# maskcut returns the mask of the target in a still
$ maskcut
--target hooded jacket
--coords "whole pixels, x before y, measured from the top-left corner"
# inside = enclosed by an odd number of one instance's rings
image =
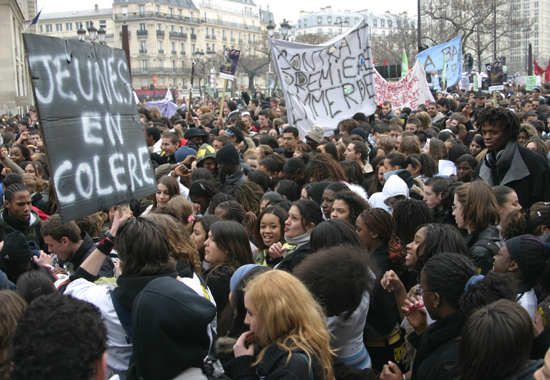
[[[391,213],[393,210],[384,202],[388,199],[392,197],[403,196],[408,199],[409,197],[409,188],[403,179],[402,179],[397,175],[392,175],[386,181],[383,188],[382,192],[375,193],[370,197],[368,201],[370,205],[374,208],[381,208]]]
[[[197,167],[202,167],[202,165],[199,165],[202,161],[208,158],[212,158],[215,159],[216,157],[216,152],[214,148],[210,145],[205,143],[200,146],[200,148],[197,153],[197,159],[196,161]]]
[[[135,299],[132,315],[133,327],[133,347],[135,366],[130,368],[128,379],[137,378],[145,380],[165,380],[189,378],[192,373],[190,369],[195,368],[194,378],[201,378],[203,361],[209,352],[211,341],[208,331],[209,325],[216,316],[216,307],[207,299],[199,295],[186,285],[171,277],[160,277],[150,282]],[[184,376],[182,372],[186,372],[188,376]]]
[[[27,241],[33,241],[37,243],[42,250],[47,251],[47,246],[44,241],[40,233],[41,226],[42,222],[37,213],[33,210],[31,210],[30,219],[29,223],[30,223],[29,229],[22,231]],[[3,207],[0,211],[0,241],[3,241],[6,235],[15,231],[16,229],[10,225],[4,220],[2,216],[4,211]]]

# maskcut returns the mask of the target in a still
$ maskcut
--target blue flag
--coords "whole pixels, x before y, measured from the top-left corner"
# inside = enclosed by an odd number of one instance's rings
[[[444,66],[446,63],[446,70],[445,74],[447,82],[447,88],[455,85],[460,81],[462,74],[462,61],[461,34],[459,36],[443,44],[438,45],[424,51],[417,55],[416,58],[420,60],[423,67],[426,72],[430,74],[433,70],[437,74],[444,70]]]

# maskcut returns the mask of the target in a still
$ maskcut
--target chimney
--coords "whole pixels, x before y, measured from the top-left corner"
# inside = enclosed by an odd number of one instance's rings
[[[98,11],[98,4],[95,4],[95,11]]]

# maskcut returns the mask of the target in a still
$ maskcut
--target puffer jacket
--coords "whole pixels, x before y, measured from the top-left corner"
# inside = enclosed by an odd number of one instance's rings
[[[496,226],[491,226],[475,235],[468,235],[465,240],[469,250],[469,255],[481,274],[485,275],[487,273],[493,268],[493,251],[489,248],[488,244],[475,244],[483,239],[487,239],[495,243],[498,248],[502,246],[499,231]]]

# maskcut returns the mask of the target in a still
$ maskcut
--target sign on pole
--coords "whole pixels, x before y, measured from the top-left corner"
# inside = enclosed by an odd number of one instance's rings
[[[228,80],[234,80],[235,75],[239,57],[241,51],[232,49],[225,49],[224,60],[221,65],[220,70],[220,74],[221,78]]]
[[[423,51],[416,56],[417,61],[419,58],[425,71],[429,73],[433,71],[438,72],[444,70],[444,65],[446,70],[445,76],[447,81],[446,86],[451,87],[455,85],[459,82],[462,75],[462,57],[461,36],[459,36],[443,44],[438,45]]]
[[[66,221],[107,209],[117,204],[127,202],[156,192],[156,182],[135,102],[126,57],[124,51],[103,45],[75,40],[68,40],[33,34],[23,34],[38,113],[48,160],[52,171],[52,182],[56,192],[61,217]]]

